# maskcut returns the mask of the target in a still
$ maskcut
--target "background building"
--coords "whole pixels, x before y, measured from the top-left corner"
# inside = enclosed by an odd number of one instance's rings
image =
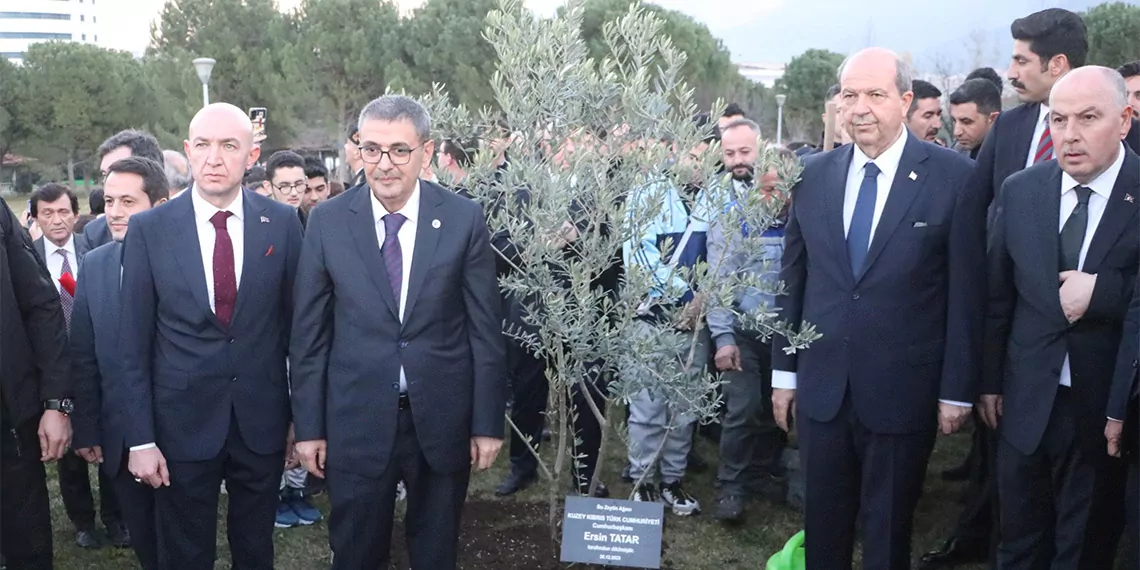
[[[20,63],[28,47],[32,44],[45,41],[68,41],[99,44],[98,0],[0,0],[0,55],[13,62]]]

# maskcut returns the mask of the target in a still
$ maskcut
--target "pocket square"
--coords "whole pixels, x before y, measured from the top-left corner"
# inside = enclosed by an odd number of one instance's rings
[[[921,221],[917,221],[919,222],[914,222],[912,227],[917,228],[923,228],[928,227],[928,223]]]
[[[273,245],[270,245],[267,250],[265,254],[266,257],[270,256],[273,252],[274,248],[273,249]]]

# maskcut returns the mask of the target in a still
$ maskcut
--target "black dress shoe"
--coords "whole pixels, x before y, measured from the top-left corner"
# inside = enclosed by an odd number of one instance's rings
[[[496,487],[495,492],[496,496],[504,497],[512,495],[529,487],[537,481],[537,473],[512,470],[506,478]]]
[[[128,548],[131,544],[131,536],[124,522],[118,522],[110,525],[107,529],[107,535],[112,546],[118,548]]]
[[[103,547],[103,542],[93,529],[89,530],[77,530],[76,535],[76,543],[80,548],[87,549],[98,549]]]
[[[610,497],[610,492],[607,486],[603,482],[599,480],[596,489],[592,496],[595,498],[606,498]],[[577,486],[577,493],[581,496],[587,496],[590,484],[588,480],[584,483]]]
[[[687,464],[687,471],[695,473],[702,473],[707,471],[709,467],[708,462],[693,448],[688,455]]]
[[[975,544],[952,537],[945,542],[940,548],[922,555],[918,570],[930,570],[953,567],[966,564],[983,563],[989,559],[988,547]]]
[[[964,461],[961,465],[943,470],[940,475],[941,475],[942,480],[949,482],[959,482],[966,481],[970,474],[970,466],[968,461]]]

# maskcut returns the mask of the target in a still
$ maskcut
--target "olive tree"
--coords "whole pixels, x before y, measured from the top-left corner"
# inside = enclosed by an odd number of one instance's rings
[[[716,261],[688,269],[674,268],[659,299],[647,296],[656,283],[653,272],[638,263],[622,264],[623,256],[638,245],[672,188],[701,187],[717,212],[736,200],[734,216],[758,231],[770,227],[783,207],[782,200],[752,195],[734,196],[729,183],[718,174],[719,146],[706,142],[716,121],[698,127],[692,89],[681,79],[685,57],[662,32],[663,20],[636,5],[602,29],[610,56],[594,61],[580,34],[583,5],[573,2],[555,19],[541,19],[523,8],[519,0],[501,0],[499,9],[488,14],[485,35],[499,59],[491,83],[498,109],[474,109],[452,106],[441,85],[425,98],[439,140],[483,142],[469,147],[475,159],[461,185],[483,204],[492,233],[508,233],[518,252],[501,253],[513,270],[499,279],[501,287],[524,305],[526,327],[507,327],[508,335],[548,362],[549,398],[546,423],[555,435],[552,450],[535,453],[549,488],[551,527],[556,528],[560,490],[580,460],[571,424],[576,414],[593,414],[603,428],[602,448],[590,489],[595,490],[607,446],[627,439],[615,410],[644,388],[666,400],[674,417],[684,412],[707,422],[716,416],[718,377],[706,373],[693,378],[680,363],[661,362],[661,352],[683,353],[685,347],[669,346],[686,337],[668,333],[703,316],[712,305],[728,306],[740,288],[753,287],[775,295],[780,291],[752,276],[716,277]],[[803,348],[817,336],[811,326],[785,323],[771,309],[740,316],[746,329],[789,337],[792,350]],[[589,368],[602,362],[606,395],[602,407],[586,398],[589,409],[576,409],[571,402],[572,389],[586,389]],[[777,168],[784,197],[798,177],[798,167],[778,160],[774,150],[763,149],[757,172]],[[649,337],[632,333],[650,305],[663,315],[656,325],[662,334]],[[739,232],[740,247],[759,256],[758,232]],[[599,287],[601,274],[621,270],[620,287]],[[672,302],[689,288],[703,301],[683,307]],[[662,262],[669,261],[671,243],[660,244]],[[720,103],[705,112],[719,117]],[[499,168],[505,148],[508,166]]]

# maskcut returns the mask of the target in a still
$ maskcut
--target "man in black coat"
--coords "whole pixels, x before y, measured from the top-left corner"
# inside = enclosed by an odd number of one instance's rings
[[[34,251],[30,238],[6,203],[0,200],[0,357],[0,478],[0,550],[10,570],[50,570],[52,566],[52,534],[49,502],[44,464],[61,459],[70,443],[72,430],[68,414],[73,411],[73,392],[67,357],[67,336],[59,294],[46,267]]]
[[[1072,71],[1052,88],[1049,124],[1056,144],[1057,161],[1046,161],[1008,178],[999,194],[990,238],[982,413],[990,427],[1001,426],[998,450],[998,475],[1001,533],[997,565],[1004,569],[1030,569],[1050,565],[1055,568],[1110,569],[1123,521],[1124,464],[1105,453],[1105,412],[1127,304],[1131,299],[1140,253],[1136,197],[1140,195],[1140,158],[1121,142],[1130,129],[1131,110],[1126,103],[1123,78],[1111,68],[1090,67]]]

